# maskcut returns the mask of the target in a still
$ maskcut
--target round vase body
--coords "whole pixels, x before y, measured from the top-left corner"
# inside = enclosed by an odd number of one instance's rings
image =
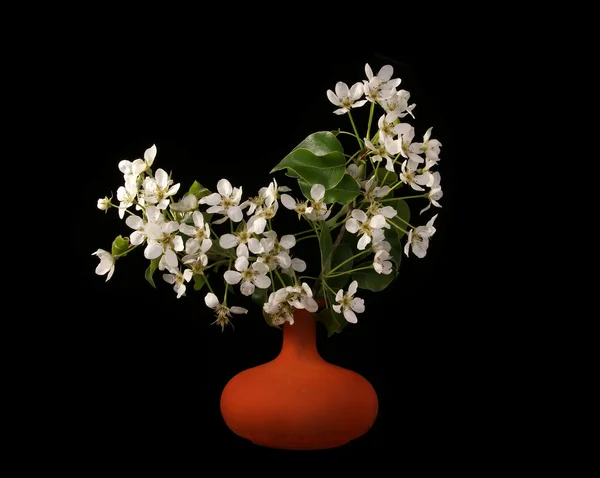
[[[359,374],[324,361],[318,353],[316,346],[316,323],[311,312],[296,309],[294,316],[294,324],[285,323],[283,327],[283,343],[281,352],[273,361],[241,372],[230,380],[222,392],[220,405],[223,418],[232,431],[258,445],[274,448],[302,450],[326,449],[343,445],[367,432],[376,419],[378,408],[377,395],[371,384]]]

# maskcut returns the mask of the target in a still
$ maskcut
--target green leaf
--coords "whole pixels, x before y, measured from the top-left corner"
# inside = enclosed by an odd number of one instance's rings
[[[263,289],[256,287],[255,288],[253,293],[251,296],[252,301],[258,305],[262,307],[263,305],[267,300],[267,289]]]
[[[324,203],[329,204],[336,202],[340,204],[345,205],[353,201],[357,197],[360,192],[360,187],[354,178],[348,174],[344,174],[341,181],[334,187],[328,190],[326,189],[325,195],[323,201]],[[298,183],[302,193],[307,199],[311,199],[310,192],[312,185],[302,179],[298,179]]]
[[[341,180],[345,172],[345,160],[341,144],[331,132],[319,132],[311,135],[302,142],[269,172],[273,173],[278,170],[287,169],[288,176],[297,177],[311,185],[322,184],[327,190],[335,187]]]
[[[332,269],[343,263],[352,257],[353,255],[352,249],[350,245],[346,243],[340,243],[335,248],[332,255],[331,265],[328,270]],[[350,278],[350,274],[349,274],[326,278],[327,285],[336,291],[344,287]],[[334,271],[334,274],[342,273],[352,269],[353,260],[349,260],[338,269]]]
[[[315,319],[323,324],[326,328],[328,333],[328,337],[331,337],[334,333],[338,333],[342,330],[342,326],[340,322],[336,319],[335,314],[331,309],[325,308],[320,312],[315,315]]]
[[[281,272],[280,276],[284,283],[286,287],[288,286],[292,286],[295,284],[294,279],[293,277],[287,274]],[[274,279],[277,284],[281,284],[280,278],[275,275],[274,274]]]
[[[111,251],[113,256],[125,255],[128,251],[129,247],[129,238],[127,237],[123,238],[120,234],[113,242]]]
[[[405,200],[401,199],[393,200],[383,204],[392,206],[397,212],[397,216],[398,216],[405,220],[403,221],[397,218],[392,218],[393,223],[394,222],[407,231],[409,227],[405,222],[410,222],[410,210],[408,205]],[[393,226],[391,226],[391,229],[395,230],[397,234],[399,239],[403,237],[406,234]]]
[[[296,178],[297,179],[301,177],[294,171],[290,169],[288,169],[285,174],[287,176],[292,178]]]
[[[376,292],[383,290],[394,280],[395,276],[394,274],[390,274],[386,275],[377,273],[374,269],[364,270],[358,271],[352,274],[352,280],[357,280],[359,288]],[[364,267],[372,264],[372,262],[365,262],[358,265],[357,268]]]
[[[261,307],[263,317],[266,323],[270,326],[281,330],[281,327],[273,324],[272,319],[266,312],[263,307],[262,309]]]
[[[193,289],[197,291],[202,289],[203,287],[206,283],[206,279],[204,275],[196,274],[193,275],[194,282]]]
[[[192,194],[197,197],[196,198],[200,199],[202,197],[210,195],[211,193],[209,190],[196,181],[194,181],[194,182],[187,193]]]
[[[398,178],[398,174],[392,172],[387,170],[381,164],[377,171],[377,184],[381,187],[385,185],[391,186],[393,184],[397,182]],[[383,180],[385,176],[385,182]],[[386,176],[387,173],[387,178]]]
[[[325,204],[330,204],[336,202],[343,205],[350,203],[357,197],[360,192],[360,187],[354,178],[348,174],[344,174],[341,181],[332,189],[326,190],[324,200]]]
[[[153,275],[158,266],[161,257],[157,257],[159,258],[152,259],[149,266],[148,267],[145,272],[145,279],[149,282],[152,287],[156,288],[156,286],[153,279]]]
[[[395,267],[394,275],[396,276],[398,275],[402,257],[403,253],[403,246],[397,234],[392,233],[390,229],[390,233],[386,235],[386,239],[390,244],[391,247],[389,252],[391,257],[391,261],[394,263]]]
[[[310,135],[293,149],[295,150],[303,148],[308,150],[318,156],[323,156],[332,152],[337,152],[343,154],[343,146],[333,133],[326,131],[320,131],[322,132],[317,132]]]

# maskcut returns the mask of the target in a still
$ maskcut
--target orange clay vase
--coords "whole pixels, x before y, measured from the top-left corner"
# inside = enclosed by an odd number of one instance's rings
[[[378,411],[378,401],[376,393],[371,384],[359,374],[324,361],[319,355],[316,345],[316,324],[313,313],[303,310],[295,309],[293,326],[286,322],[283,327],[283,343],[281,352],[273,361],[241,372],[230,380],[222,392],[220,406],[223,417],[228,427],[236,434],[262,446],[274,448],[296,450],[312,450],[332,448],[343,445],[367,432],[374,422]]]

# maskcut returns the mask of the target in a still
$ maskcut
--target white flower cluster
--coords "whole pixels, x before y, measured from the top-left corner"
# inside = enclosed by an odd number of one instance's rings
[[[124,183],[117,191],[118,205],[107,197],[98,200],[97,207],[101,210],[116,209],[131,231],[128,239],[117,237],[110,252],[99,248],[94,254],[100,259],[95,274],[112,277],[117,259],[142,245],[144,257],[150,261],[145,278],[154,286],[153,275],[156,270],[163,271],[163,280],[172,286],[178,298],[183,297],[192,278],[197,291],[206,285],[205,305],[213,310],[222,328],[231,323],[232,314],[247,314],[245,307],[227,305],[228,290],[233,289],[261,304],[265,316],[272,325],[294,324],[294,309],[316,312],[319,307],[317,297],[347,323],[357,323],[356,314],[365,311],[364,300],[355,296],[359,287],[368,289],[371,281],[371,290],[382,290],[393,278],[392,273],[403,253],[409,255],[410,249],[419,258],[425,257],[430,239],[435,232],[435,215],[424,225],[414,227],[408,221],[410,213],[399,214],[398,208],[407,208],[403,200],[426,197],[429,204],[420,213],[427,211],[432,205],[439,208],[442,195],[439,172],[432,171],[439,161],[441,142],[431,138],[432,127],[426,131],[421,142],[413,142],[416,130],[403,119],[414,114],[415,104],[409,104],[410,94],[405,90],[397,90],[402,80],[393,78],[393,68],[386,64],[375,76],[368,63],[365,68],[367,79],[350,87],[340,81],[327,94],[329,100],[338,107],[333,113],[350,117],[354,133],[360,149],[346,161],[341,144],[331,132],[322,132],[302,143],[304,148],[293,161],[305,199],[299,200],[288,194],[292,190],[274,179],[255,196],[244,199],[242,187],[235,187],[226,179],[219,180],[213,193],[196,182],[176,203],[174,197],[181,188],[164,169],[152,170],[158,152],[155,144],[145,151],[143,158],[118,163]],[[318,277],[296,275],[308,269],[306,262],[292,253],[297,241],[312,238],[319,242],[321,269]],[[279,211],[280,201],[284,208],[295,212],[311,228],[296,234],[279,235],[271,223]],[[358,134],[350,110],[371,103],[369,123],[365,137]],[[345,233],[356,235],[351,241],[359,253],[332,263],[335,250]],[[220,300],[210,282],[215,276],[222,277],[225,289]],[[371,138],[370,131],[374,110],[377,105],[384,111],[377,121],[378,129]],[[352,278],[346,292],[340,288],[350,276],[358,271],[371,275],[370,280]],[[420,195],[395,197],[395,191],[408,186]],[[372,258],[352,269],[347,263],[371,253]],[[219,235],[213,228],[227,223],[228,231]],[[335,244],[331,238],[331,232],[340,227]],[[317,280],[311,289],[305,278]],[[322,155],[329,155],[328,164],[322,163]],[[330,219],[336,203],[341,206]],[[403,247],[399,243],[405,234],[407,239]]]
[[[372,139],[362,138],[371,162],[377,166],[385,159],[385,169],[400,180],[398,185],[404,184],[423,194],[428,200],[428,204],[419,214],[426,212],[432,206],[441,207],[439,201],[443,194],[440,183],[441,179],[440,172],[431,170],[438,164],[441,144],[438,140],[431,138],[432,128],[427,129],[421,142],[414,142],[415,130],[409,123],[401,121],[408,115],[414,117],[415,104],[409,105],[410,93],[404,89],[396,90],[402,81],[398,78],[393,79],[393,66],[384,65],[375,76],[370,66],[366,63],[365,70],[367,79],[356,83],[350,88],[344,82],[338,82],[334,91],[328,89],[327,94],[330,101],[339,108],[333,112],[339,115],[349,113],[351,109],[363,106],[368,102],[379,105],[385,111],[378,119],[378,131]],[[352,210],[353,220],[346,222],[346,229],[352,233],[361,232],[358,249],[362,249],[372,240],[374,245],[382,241],[383,235],[381,229],[386,227],[385,219],[396,216],[396,211],[378,209],[376,198],[381,198],[387,195],[391,188],[384,186],[387,190],[371,187],[369,211]],[[433,226],[437,214],[425,225],[408,230],[408,241],[404,250],[408,257],[410,248],[418,258],[423,258],[426,254],[430,237],[437,231]],[[359,166],[355,162],[348,167],[348,173],[357,179]],[[400,170],[395,169],[400,161]],[[375,174],[370,180],[375,180]]]

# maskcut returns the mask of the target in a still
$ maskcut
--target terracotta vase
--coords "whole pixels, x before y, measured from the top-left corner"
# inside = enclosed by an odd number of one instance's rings
[[[273,361],[241,372],[230,380],[222,392],[220,406],[223,417],[228,427],[235,433],[259,445],[273,448],[303,450],[311,450],[331,448],[343,445],[367,432],[374,422],[378,411],[378,401],[376,393],[371,384],[359,374],[324,361],[319,355],[316,345],[316,323],[312,313],[302,310],[295,310],[294,324],[285,323],[283,327],[283,343],[281,352]]]

